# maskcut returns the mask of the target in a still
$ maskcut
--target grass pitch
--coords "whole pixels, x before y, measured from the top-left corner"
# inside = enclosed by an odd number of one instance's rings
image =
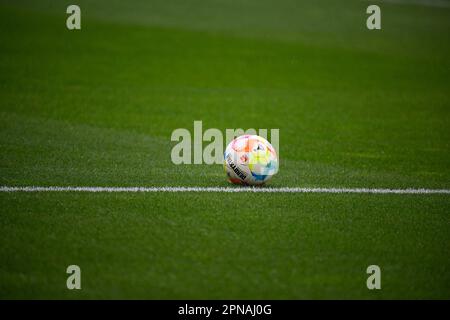
[[[270,184],[275,187],[309,187],[450,188],[450,87],[450,7],[382,3],[382,31],[368,31],[365,26],[365,1],[276,2],[262,1],[229,2],[141,1],[79,1],[82,13],[82,31],[68,31],[65,27],[66,3],[49,1],[1,1],[0,11],[0,184],[11,186],[228,186],[220,165],[172,165],[170,134],[176,128],[193,128],[193,120],[202,120],[204,128],[280,128],[280,171]],[[450,197],[446,195],[254,194],[152,194],[0,193],[0,298],[9,298],[341,298],[450,298]],[[382,291],[369,291],[366,287],[366,268],[375,263],[382,269]],[[82,271],[82,291],[66,290],[67,265],[78,264]]]

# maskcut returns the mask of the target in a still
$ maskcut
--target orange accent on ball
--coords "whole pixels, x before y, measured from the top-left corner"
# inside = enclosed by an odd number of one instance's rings
[[[230,178],[228,179],[230,183],[237,184],[244,184],[243,181],[239,180],[241,179],[234,178]]]

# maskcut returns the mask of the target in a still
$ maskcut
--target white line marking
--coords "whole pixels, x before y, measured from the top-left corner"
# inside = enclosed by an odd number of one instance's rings
[[[371,194],[450,194],[450,189],[423,189],[425,188],[415,189],[411,188],[405,189],[392,189],[370,188],[311,188],[289,187],[272,188],[270,187],[75,187],[71,186],[65,187],[51,186],[47,187],[29,186],[0,186],[0,192],[79,192],[102,193],[115,193],[120,192],[127,193],[144,193],[148,192],[152,193],[167,192],[190,192],[237,193],[241,192],[260,193],[348,193]]]

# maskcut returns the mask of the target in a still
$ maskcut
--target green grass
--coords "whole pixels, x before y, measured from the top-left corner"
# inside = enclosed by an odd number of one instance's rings
[[[0,185],[80,186],[227,186],[221,165],[174,166],[170,160],[170,132],[179,127],[193,129],[193,120],[202,120],[204,128],[280,128],[281,169],[270,185],[285,186],[428,188],[450,188],[450,82],[450,9],[425,6],[382,4],[382,31],[365,30],[366,2],[321,1],[300,3],[286,0],[274,5],[267,1],[194,1],[188,5],[183,1],[94,1],[82,1],[82,31],[70,32],[65,27],[65,3],[48,1],[0,2]],[[0,298],[450,298],[450,196],[426,195],[205,194],[0,194]],[[65,288],[67,265],[78,264],[82,270],[82,290],[73,292]],[[366,269],[369,264],[379,264],[382,270],[382,291],[366,290]]]
[[[261,199],[260,194],[240,195],[214,194],[207,195],[179,194],[112,195],[46,194],[1,195],[4,214],[0,228],[1,233],[8,236],[8,246],[2,247],[2,256],[8,257],[2,265],[0,288],[4,297],[77,298],[284,298],[394,298],[398,297],[421,298],[447,298],[450,277],[448,270],[448,214],[441,207],[450,203],[447,196],[420,197],[333,195],[274,195],[269,199]],[[73,293],[66,289],[64,267],[74,263],[82,267],[82,291]],[[378,292],[367,291],[365,268],[373,263],[382,266],[382,290]]]

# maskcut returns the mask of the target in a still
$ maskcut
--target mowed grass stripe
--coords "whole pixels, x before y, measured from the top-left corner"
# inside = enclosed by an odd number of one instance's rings
[[[420,188],[416,189],[412,188],[402,189],[365,188],[316,188],[294,187],[281,187],[276,188],[248,187],[235,188],[229,187],[140,187],[70,187],[65,187],[51,186],[47,187],[27,186],[16,187],[6,186],[1,186],[0,192],[86,192],[97,193],[104,192],[108,193],[125,192],[133,193],[140,192],[210,192],[236,193],[240,192],[263,193],[348,193],[381,194],[450,194],[450,189],[428,189]]]

